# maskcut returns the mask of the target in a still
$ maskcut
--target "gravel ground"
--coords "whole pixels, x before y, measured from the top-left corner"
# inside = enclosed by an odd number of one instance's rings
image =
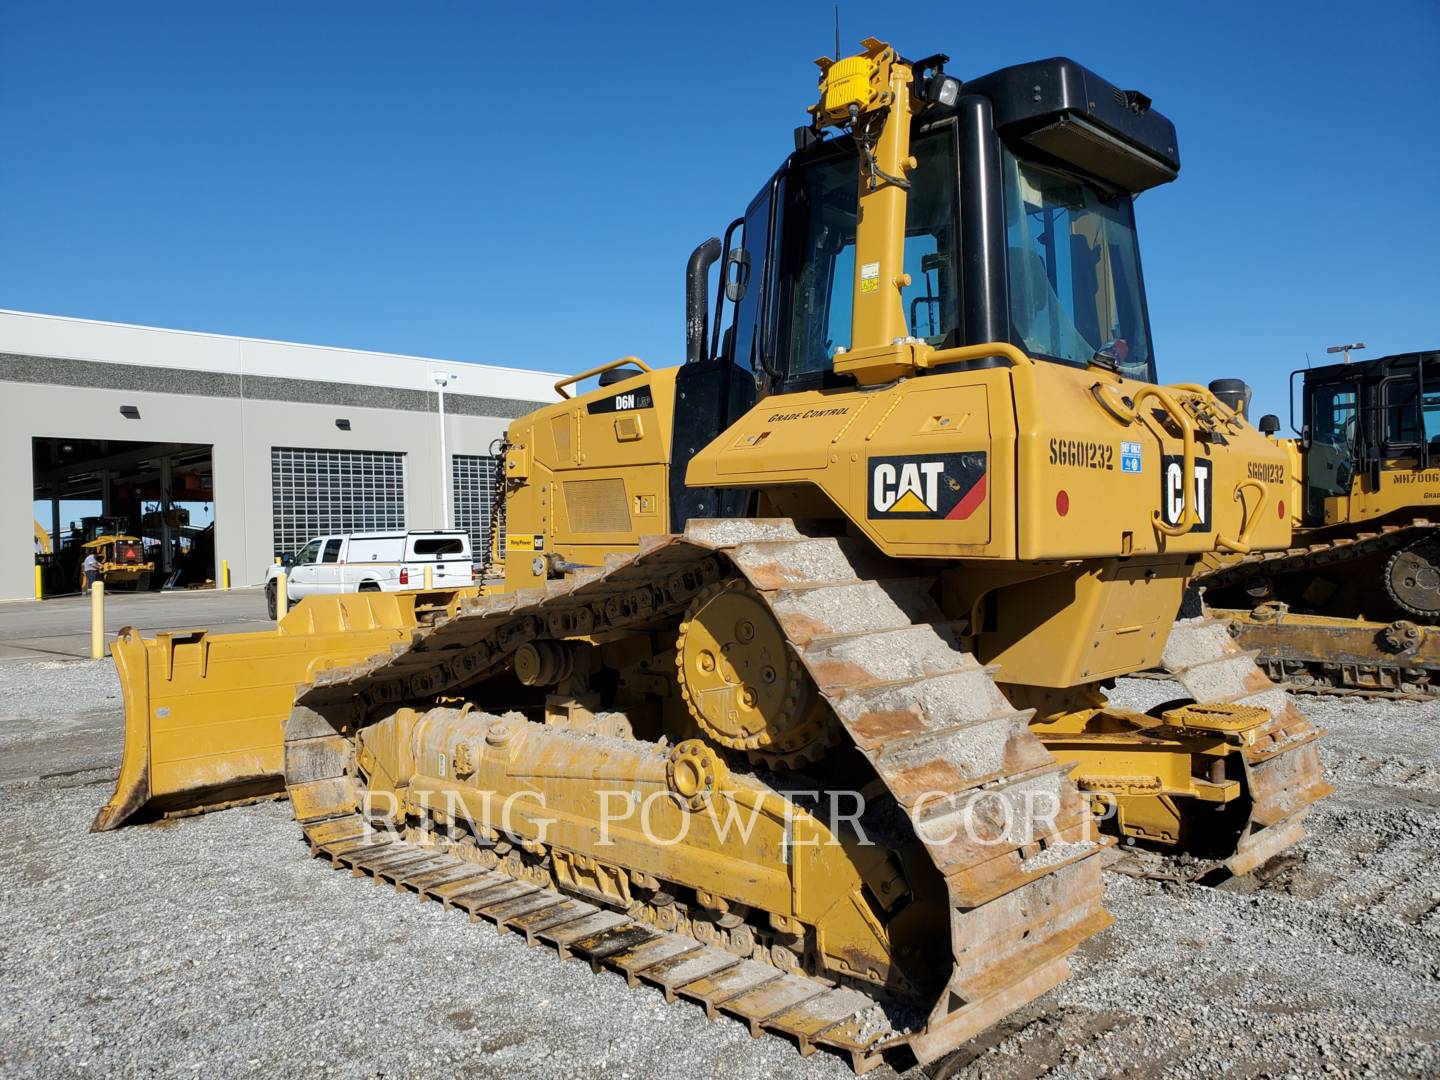
[[[822,1053],[805,1060],[778,1037],[751,1040],[738,1023],[707,1023],[699,1009],[637,988],[448,913],[330,870],[307,857],[283,802],[95,836],[85,830],[114,779],[120,744],[118,688],[109,662],[16,663],[0,665],[0,789],[11,839],[0,858],[0,897],[8,922],[0,964],[0,1075],[153,1074],[415,1076],[443,1071],[476,1076],[848,1076],[845,1061]],[[1301,703],[1329,732],[1323,755],[1337,792],[1311,813],[1311,839],[1255,876],[1212,888],[1109,877],[1106,900],[1117,924],[1077,954],[1074,978],[973,1043],[931,1076],[978,1077],[1440,1076],[1440,707],[1307,698]],[[1145,705],[1176,696],[1167,683],[1124,682],[1116,695],[1124,704]]]

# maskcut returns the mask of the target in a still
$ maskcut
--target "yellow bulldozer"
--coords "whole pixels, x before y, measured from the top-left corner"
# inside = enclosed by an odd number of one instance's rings
[[[1287,454],[1285,499],[1296,531],[1289,549],[1208,556],[1194,579],[1213,615],[1232,619],[1233,633],[1275,680],[1284,680],[1298,690],[1430,700],[1440,695],[1440,399],[1440,354],[1431,350],[1295,371],[1303,413],[1297,439],[1280,439],[1278,417],[1262,417],[1260,425]]]
[[[728,228],[696,249],[686,269],[686,362],[663,369],[626,357],[560,382],[561,401],[514,422],[503,445],[501,587],[307,598],[268,633],[121,635],[111,648],[125,692],[126,742],[119,784],[94,824],[213,808],[283,789],[315,856],[465,912],[763,1031],[848,1055],[862,1072],[893,1052],[932,1062],[1062,981],[1073,949],[1106,926],[1100,868],[1125,849],[1186,853],[1172,863],[1243,874],[1300,839],[1307,807],[1325,793],[1314,729],[1217,621],[1174,622],[1186,584],[1203,555],[1286,547],[1286,453],[1206,387],[1156,385],[1131,198],[1177,175],[1176,131],[1141,92],[1122,90],[1066,58],[1026,64],[962,82],[939,55],[913,61],[872,39],[858,55],[820,62],[819,94],[789,156]],[[1106,685],[1161,663],[1189,695],[1143,714],[1108,704]]]

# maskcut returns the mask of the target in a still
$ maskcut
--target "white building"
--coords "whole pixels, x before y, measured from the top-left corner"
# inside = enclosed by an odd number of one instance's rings
[[[228,562],[233,586],[258,584],[276,554],[292,551],[313,534],[375,528],[433,528],[448,524],[471,531],[479,551],[488,532],[493,478],[491,447],[512,419],[556,398],[554,374],[469,363],[0,311],[0,600],[31,597],[41,532],[58,548],[80,513],[123,517],[144,534],[158,562],[156,576],[193,580],[213,541],[213,568]],[[444,392],[445,464],[441,460],[438,372],[450,378]],[[443,484],[449,484],[450,522],[442,522]],[[74,588],[56,567],[54,587]]]

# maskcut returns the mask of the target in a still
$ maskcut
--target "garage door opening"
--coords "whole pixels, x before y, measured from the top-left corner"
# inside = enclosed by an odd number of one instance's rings
[[[81,566],[87,553],[94,551],[103,566],[107,589],[144,589],[202,587],[215,581],[215,504],[211,445],[48,437],[32,439],[36,562],[42,569],[46,597],[79,591],[83,577]]]
[[[312,537],[405,529],[405,454],[392,451],[346,450],[285,447],[271,448],[273,552],[277,558],[296,554]]]

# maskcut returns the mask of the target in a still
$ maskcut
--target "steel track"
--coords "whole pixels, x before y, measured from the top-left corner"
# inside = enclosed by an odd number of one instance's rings
[[[408,647],[323,675],[301,692],[286,731],[286,780],[298,819],[315,854],[366,873],[408,870],[463,872],[451,859],[393,838],[369,854],[360,842],[362,788],[352,769],[354,732],[400,706],[462,691],[484,698],[481,686],[524,641],[598,633],[619,627],[671,627],[702,588],[736,573],[762,594],[841,726],[913,823],[930,826],[920,836],[949,835],[945,820],[965,813],[967,799],[982,794],[1018,809],[1029,796],[1048,792],[1062,809],[1046,830],[1024,842],[980,844],[957,834],[925,846],[949,893],[952,971],[923,1028],[902,1032],[876,1016],[875,999],[822,978],[788,973],[767,994],[756,990],[706,1005],[745,1018],[754,1033],[764,1029],[797,1038],[803,1053],[819,1045],[849,1054],[858,1070],[877,1063],[881,1054],[906,1045],[924,1062],[941,1056],[1066,978],[1068,952],[1111,922],[1101,905],[1100,854],[1086,807],[1061,767],[995,686],[991,673],[959,648],[924,579],[865,577],[843,541],[802,536],[788,521],[694,522],[683,537],[657,537],[636,555],[611,558],[605,568],[528,592],[470,601],[457,616],[416,632]],[[698,1000],[714,970],[640,965],[630,950],[666,934],[626,916],[565,899],[573,924],[514,924],[560,950],[636,962],[625,974]],[[477,884],[533,889],[539,886],[487,878]],[[753,963],[724,953],[726,964]]]

